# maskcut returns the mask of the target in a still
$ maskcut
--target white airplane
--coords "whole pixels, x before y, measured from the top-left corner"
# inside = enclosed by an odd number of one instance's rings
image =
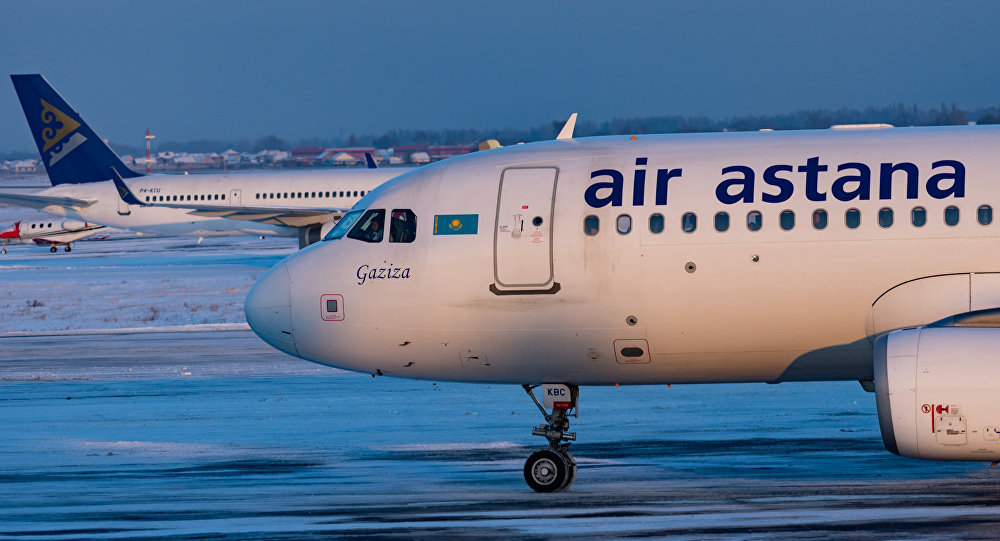
[[[6,245],[11,244],[28,244],[33,243],[43,246],[49,246],[51,252],[56,252],[60,244],[66,252],[72,251],[72,244],[76,241],[111,229],[105,226],[72,220],[50,220],[42,222],[31,222],[19,221],[4,231],[0,232],[0,254],[6,254]]]
[[[532,432],[548,439],[550,447],[532,454],[524,468],[525,481],[536,491],[559,491],[572,484],[577,468],[568,451],[568,416],[575,414],[580,386],[856,380],[874,394],[886,449],[903,456],[943,460],[1000,461],[1000,250],[1000,223],[995,223],[993,205],[1000,203],[1000,127],[966,127],[602,137],[551,141],[486,151],[433,164],[389,182],[367,194],[321,242],[283,260],[262,277],[246,297],[246,318],[257,335],[279,350],[310,361],[376,375],[439,380],[520,384],[531,394],[541,384],[546,422]]]
[[[0,192],[0,202],[33,208],[82,221],[146,233],[204,236],[252,235],[298,236],[301,247],[319,240],[352,205],[377,185],[412,168],[362,169],[329,171],[180,175],[142,175],[129,169],[41,75],[10,75],[53,187],[34,193]],[[126,181],[136,198],[128,203],[112,179],[117,176]]]

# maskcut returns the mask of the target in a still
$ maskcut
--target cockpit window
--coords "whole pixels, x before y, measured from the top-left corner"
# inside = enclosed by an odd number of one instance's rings
[[[374,209],[366,211],[346,236],[349,238],[372,243],[376,243],[381,242],[384,234],[385,209]]]
[[[393,209],[391,215],[389,233],[389,242],[394,243],[409,243],[414,241],[416,233],[416,216],[410,209]]]
[[[343,216],[333,229],[331,229],[323,239],[325,241],[338,239],[343,237],[357,221],[364,211],[363,209],[349,212]]]

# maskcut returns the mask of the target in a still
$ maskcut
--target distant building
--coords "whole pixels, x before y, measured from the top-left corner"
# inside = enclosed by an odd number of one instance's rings
[[[478,149],[478,145],[443,145],[439,146],[428,146],[428,152],[432,160],[443,160],[455,156],[474,152]]]
[[[304,147],[293,149],[291,152],[292,160],[299,165],[310,166],[314,164],[325,149],[318,147]]]
[[[421,152],[427,154],[429,160],[428,145],[400,145],[393,148],[393,155],[398,157],[405,162],[411,162],[411,156],[412,154]]]
[[[393,148],[393,155],[399,157],[402,161],[412,163],[426,163],[430,161],[436,161],[459,155],[470,153],[476,151],[478,147],[475,145],[401,145]]]
[[[38,173],[39,169],[38,160],[32,159],[28,159],[26,160],[16,160],[5,163],[8,172],[19,173]]]

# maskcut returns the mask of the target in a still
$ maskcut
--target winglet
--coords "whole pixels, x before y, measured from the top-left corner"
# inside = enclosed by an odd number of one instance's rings
[[[114,167],[110,167],[113,182],[120,197],[124,202],[130,205],[149,206],[139,200],[125,183],[122,177]]]
[[[366,164],[369,169],[377,169],[378,167],[376,162],[374,158],[370,152],[365,152]]]
[[[563,127],[560,131],[556,138],[558,140],[569,140],[573,138],[573,135],[577,118],[577,113],[573,112],[570,116]]]

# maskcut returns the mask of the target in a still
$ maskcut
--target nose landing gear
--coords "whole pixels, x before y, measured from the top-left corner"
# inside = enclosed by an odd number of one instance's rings
[[[531,434],[544,437],[549,441],[549,448],[537,451],[530,455],[524,467],[524,477],[527,484],[537,492],[557,492],[567,489],[575,480],[577,469],[576,462],[568,450],[571,441],[575,441],[577,434],[569,432],[569,416],[577,417],[576,407],[579,390],[576,385],[542,385],[544,405],[538,400],[533,391],[539,385],[522,385],[524,389],[544,416],[546,422],[533,429]],[[551,408],[552,413],[548,413],[547,408]]]

